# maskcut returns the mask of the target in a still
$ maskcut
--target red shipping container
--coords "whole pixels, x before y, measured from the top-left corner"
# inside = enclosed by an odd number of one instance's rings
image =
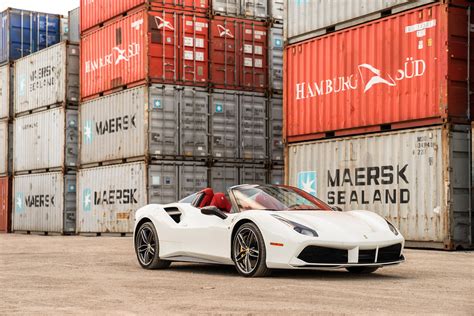
[[[409,11],[287,47],[285,54],[285,131],[287,141],[291,142],[307,140],[336,135],[345,135],[394,128],[412,127],[449,121],[457,123],[468,123],[467,88],[467,71],[468,53],[468,25],[466,8],[437,4]]]
[[[111,92],[118,88],[129,87],[147,82],[202,86],[208,86],[208,21],[206,17],[188,13],[162,10],[158,11],[152,11],[142,10],[88,34],[81,39],[81,96],[82,100],[90,99],[105,92]]]
[[[80,20],[81,33],[85,32],[100,26],[104,23],[129,11],[136,8],[145,7],[166,8],[176,10],[188,10],[194,12],[206,13],[209,7],[209,0],[81,0],[80,6],[81,22]]]
[[[212,57],[210,61],[210,81],[213,87],[217,88],[232,89],[241,89],[263,91],[267,89],[268,85],[268,54],[267,27],[265,23],[251,20],[241,19],[226,17],[215,17],[211,22],[211,38],[210,49]]]
[[[11,177],[1,177],[0,180],[0,232],[4,233],[11,232],[11,208],[12,204],[11,197]]]

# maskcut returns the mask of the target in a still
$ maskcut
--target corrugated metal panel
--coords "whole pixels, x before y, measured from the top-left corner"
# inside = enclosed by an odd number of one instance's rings
[[[180,122],[179,126],[180,132],[180,154],[185,156],[196,157],[207,157],[209,152],[208,147],[208,127],[209,123],[208,114],[208,109],[209,95],[206,89],[186,87],[178,93],[180,93],[179,109],[180,111]]]
[[[212,6],[214,13],[219,15],[223,15],[242,16],[240,17],[259,19],[263,20],[267,18],[268,14],[267,0],[212,0]]]
[[[212,57],[210,61],[210,81],[213,87],[225,89],[244,89],[254,91],[264,91],[268,86],[268,54],[267,25],[263,22],[225,17],[215,17],[211,22],[210,53]]]
[[[7,233],[11,231],[11,204],[12,206],[11,199],[11,177],[2,177],[0,180],[0,232]]]
[[[239,122],[240,128],[240,151],[239,158],[251,160],[264,160],[268,158],[267,147],[267,126],[266,124],[268,119],[267,112],[267,99],[263,94],[257,93],[246,93],[239,96],[240,102],[239,110],[240,114]]]
[[[467,42],[467,17],[465,9],[439,4],[418,9],[288,47],[286,51],[286,129],[289,142],[324,137],[324,132],[335,131],[340,135],[364,132],[371,128],[379,131],[384,125],[392,124],[391,128],[404,127],[419,124],[432,124],[448,117],[454,122],[467,123]],[[457,27],[451,27],[455,20]]]
[[[13,165],[15,172],[34,170],[38,169],[67,168],[75,169],[77,164],[78,140],[78,119],[76,110],[65,110],[61,108],[54,109],[16,118],[14,122]]]
[[[35,12],[17,9],[10,8],[0,13],[0,64],[20,58],[60,42],[60,16],[55,14],[51,14]]]
[[[117,88],[139,84],[148,81],[159,83],[182,84],[197,86],[206,86],[208,82],[208,21],[206,17],[194,14],[174,11],[158,10],[148,12],[144,10],[134,14],[129,15],[83,37],[81,41],[82,52],[81,57],[81,95],[83,99]],[[99,41],[103,45],[95,45]]]
[[[2,120],[0,123],[0,175],[7,175],[11,172],[12,152],[12,143],[11,141],[13,129],[12,124],[7,121],[9,120]]]
[[[353,209],[366,209],[375,212],[391,221],[397,226],[408,241],[424,242],[440,245],[453,250],[457,245],[469,243],[469,232],[472,225],[469,218],[468,203],[470,198],[469,185],[469,126],[458,126],[451,129],[442,126],[370,135],[291,145],[288,149],[289,184],[300,188],[346,210]]]
[[[210,114],[211,156],[217,159],[228,158],[235,159],[239,159],[239,96],[237,92],[232,91],[219,90],[211,93],[210,108],[211,113]]]
[[[363,0],[287,0],[287,17],[285,24],[287,28],[286,37],[292,43],[320,35],[326,33],[326,28],[337,26],[334,29],[341,29],[346,27],[376,19],[388,14],[398,12],[429,3],[435,2],[437,0],[387,0],[381,1]]]
[[[226,192],[231,187],[240,184],[267,184],[267,175],[268,171],[261,165],[230,163],[216,163],[211,167],[209,177],[209,184],[213,189],[214,192]]]
[[[80,39],[80,7],[77,8],[68,12],[68,40],[71,42],[75,43],[79,43]]]
[[[284,179],[284,170],[283,166],[273,166],[270,170],[269,180],[270,184],[281,185],[285,184]]]
[[[274,97],[269,99],[269,130],[268,134],[269,138],[269,156],[272,161],[284,161],[283,125],[283,101],[281,97],[274,96]]]
[[[5,65],[0,67],[0,119],[7,118],[11,115],[12,104],[13,100],[12,101],[13,83],[12,81],[13,77],[13,73],[10,65]]]
[[[285,0],[268,0],[269,4],[269,14],[272,21],[280,23],[283,27],[283,21],[285,17]]]
[[[146,179],[147,167],[144,163],[131,163],[104,167],[80,170],[78,174],[77,233],[98,232],[117,232],[124,233],[133,231],[134,217],[134,212],[139,208],[147,204],[147,183]]]
[[[61,43],[18,60],[15,64],[15,77],[14,100],[15,114],[19,114],[25,112],[56,104],[77,103],[79,99],[79,45],[62,42]]]
[[[163,8],[177,10],[182,10],[203,13],[207,13],[209,8],[209,4],[210,0],[149,0],[150,4],[153,10],[157,8]]]
[[[75,199],[76,193],[75,178],[75,174],[65,175],[60,172],[52,172],[54,173],[32,174],[14,177],[14,195],[13,231],[30,231],[45,232],[68,233],[74,233],[75,229]]]
[[[283,31],[282,27],[270,27],[269,50],[269,86],[272,92],[282,94],[283,92],[283,56],[284,52],[283,45]]]

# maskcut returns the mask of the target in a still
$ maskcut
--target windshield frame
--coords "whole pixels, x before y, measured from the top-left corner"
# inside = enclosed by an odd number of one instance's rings
[[[248,211],[240,208],[235,195],[235,191],[244,188],[257,188],[267,186],[282,188],[286,188],[291,190],[300,195],[311,202],[311,198],[315,200],[324,207],[327,209],[288,209],[283,211],[288,211],[292,212],[297,211],[335,211],[330,205],[318,198],[298,188],[292,186],[284,185],[255,185],[245,184],[243,185],[233,186],[228,189],[229,197],[233,207],[233,213],[238,213]],[[259,211],[274,211],[279,212],[279,210],[271,209],[253,209]]]

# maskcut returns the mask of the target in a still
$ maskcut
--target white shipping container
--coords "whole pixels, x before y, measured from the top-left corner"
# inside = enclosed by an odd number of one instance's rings
[[[4,176],[8,174],[11,170],[11,143],[9,140],[11,139],[12,129],[11,123],[8,122],[8,120],[2,120],[0,123],[0,175]]]
[[[77,125],[78,123],[77,110],[66,110],[63,108],[56,108],[49,110],[40,112],[29,115],[18,117],[14,120],[13,161],[14,172],[28,171],[42,169],[75,169],[77,163],[78,141],[78,134]]]
[[[32,111],[47,106],[60,105],[64,106],[70,104],[77,105],[79,98],[79,45],[66,42],[62,42],[55,45],[32,54],[20,59],[15,62],[14,108],[16,114]]]
[[[179,156],[208,157],[208,93],[204,89],[163,85],[153,85],[149,87],[140,87],[127,90],[92,100],[81,104],[80,125],[81,130],[80,161],[81,165],[137,157],[174,157]]]
[[[51,172],[53,173],[31,174],[14,177],[13,184],[14,189],[13,194],[13,220],[12,227],[13,231],[51,232],[64,234],[75,232],[76,212],[76,174],[64,174],[60,172]]]
[[[267,18],[268,14],[268,5],[267,0],[212,0],[212,8],[214,12],[219,15],[223,15],[238,16],[248,18],[260,19],[263,20]]]
[[[326,33],[328,28],[338,30],[379,18],[388,14],[392,14],[437,1],[435,0],[386,0],[382,1],[376,0],[312,0],[287,0],[287,5],[285,25],[285,38],[289,44],[291,44],[321,35]]]
[[[469,215],[469,174],[470,126],[455,126],[450,129],[444,126],[433,127],[391,132],[289,145],[288,154],[289,184],[300,188],[344,210],[363,209],[373,211],[386,218],[398,227],[405,238],[414,246],[452,249],[471,244],[470,235],[472,228],[472,220]]]
[[[9,64],[0,67],[0,119],[7,118],[10,116],[10,112],[12,108],[12,101],[11,97],[12,89],[11,74],[12,76],[11,70],[11,66]]]

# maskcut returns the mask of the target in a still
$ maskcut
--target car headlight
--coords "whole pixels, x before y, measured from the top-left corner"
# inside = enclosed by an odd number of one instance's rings
[[[278,215],[271,215],[275,218],[287,225],[295,231],[303,235],[311,237],[318,237],[318,235],[316,231],[308,227],[284,218]]]
[[[387,220],[386,219],[387,225],[388,223],[389,228],[393,234],[394,233],[397,237],[399,234],[399,232],[398,231],[393,224],[392,224]]]

